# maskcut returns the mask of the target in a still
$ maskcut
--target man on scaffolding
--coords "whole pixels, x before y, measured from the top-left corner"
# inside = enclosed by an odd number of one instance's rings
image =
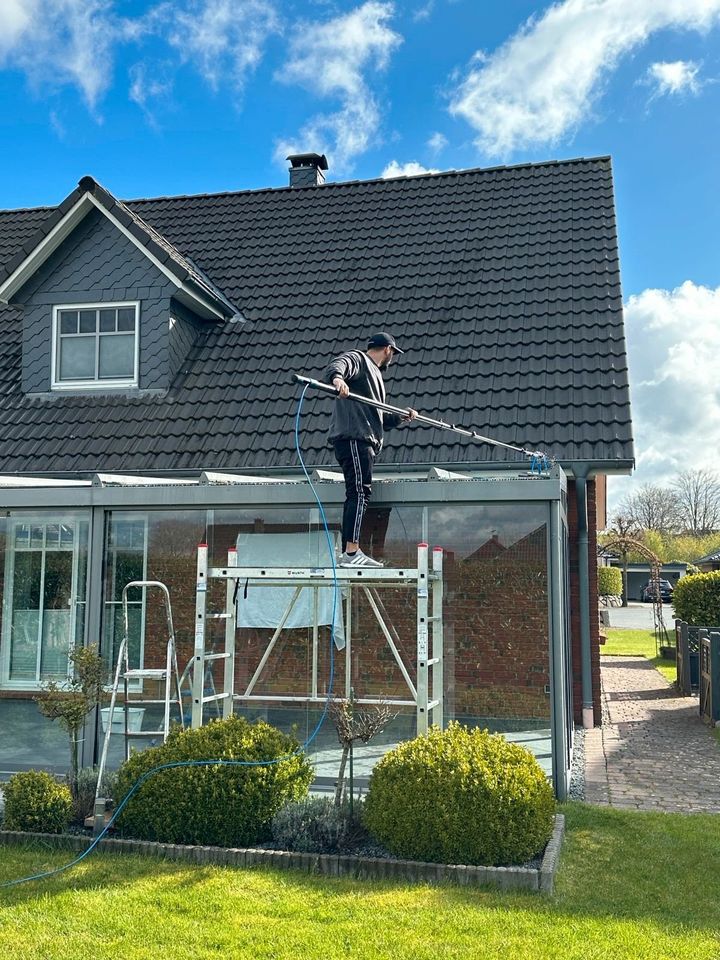
[[[333,359],[324,371],[322,380],[335,387],[339,396],[333,410],[329,438],[344,475],[346,491],[342,525],[342,554],[339,561],[340,566],[382,567],[381,563],[364,554],[359,545],[362,522],[370,498],[374,460],[382,448],[384,431],[415,419],[418,413],[410,408],[403,414],[386,413],[372,406],[347,399],[351,392],[382,403],[386,402],[385,387],[382,374],[390,365],[395,356],[404,354],[389,333],[381,332],[369,338],[366,353],[359,350],[348,351]]]

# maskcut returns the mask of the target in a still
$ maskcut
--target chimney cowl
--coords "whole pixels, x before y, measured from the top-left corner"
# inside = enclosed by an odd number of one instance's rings
[[[323,172],[329,168],[325,155],[314,153],[306,153],[287,156],[291,166],[289,170],[291,187],[318,186],[324,183],[325,178]]]

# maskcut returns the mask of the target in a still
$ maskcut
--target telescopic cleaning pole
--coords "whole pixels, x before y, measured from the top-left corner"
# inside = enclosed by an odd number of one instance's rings
[[[537,464],[539,471],[549,465],[552,461],[545,453],[509,444],[483,435],[472,429],[425,416],[418,413],[413,422],[441,429],[450,431],[473,440],[512,450],[530,457],[532,462],[531,469]],[[403,415],[407,415],[409,410],[384,403],[350,392],[346,398],[377,408],[385,412]],[[337,397],[338,393],[334,386],[295,373],[294,378],[295,382],[308,385],[330,395]]]

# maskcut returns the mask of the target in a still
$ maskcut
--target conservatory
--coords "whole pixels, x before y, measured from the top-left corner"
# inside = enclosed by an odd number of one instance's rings
[[[123,589],[131,581],[159,581],[169,589],[179,672],[189,702],[177,714],[191,723],[192,663],[196,647],[198,544],[206,544],[209,568],[224,568],[235,550],[241,567],[259,569],[233,581],[232,665],[221,658],[227,639],[227,615],[228,583],[208,581],[201,722],[219,715],[230,669],[231,709],[251,718],[261,717],[307,742],[320,786],[333,783],[341,750],[330,719],[319,725],[327,699],[352,694],[358,701],[389,704],[393,715],[383,732],[356,752],[355,778],[364,783],[374,763],[389,746],[417,734],[417,712],[407,691],[418,690],[418,593],[393,572],[418,570],[418,542],[442,548],[442,598],[435,616],[441,620],[443,641],[440,704],[433,718],[487,728],[529,748],[551,778],[558,798],[567,796],[573,729],[567,504],[567,479],[559,465],[541,474],[520,469],[378,472],[364,528],[364,548],[384,563],[387,576],[377,588],[341,589],[341,601],[330,614],[329,591],[279,582],[289,569],[331,567],[322,515],[311,486],[296,475],[266,477],[211,473],[171,477],[96,474],[92,479],[0,478],[4,515],[0,521],[3,602],[0,647],[0,773],[36,767],[65,771],[67,746],[63,731],[41,716],[33,699],[46,681],[67,678],[70,652],[77,645],[97,644],[111,674],[124,632]],[[127,592],[128,657],[135,668],[152,668],[163,664],[168,636],[162,600],[151,588],[133,588]],[[331,543],[339,531],[344,489],[340,474],[320,469],[312,478],[326,514]],[[97,764],[109,715],[106,705],[88,719],[82,762]],[[155,743],[159,705],[137,708],[135,748]],[[110,736],[110,763],[121,760],[123,736]],[[259,582],[261,569],[278,572],[270,590]],[[140,679],[131,694],[145,700]]]

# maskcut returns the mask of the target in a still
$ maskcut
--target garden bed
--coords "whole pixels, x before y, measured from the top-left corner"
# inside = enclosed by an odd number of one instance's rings
[[[263,865],[331,876],[349,876],[368,880],[395,879],[425,883],[448,883],[466,886],[488,885],[506,889],[519,889],[552,893],[565,826],[564,816],[558,813],[554,819],[553,833],[537,865],[491,867],[426,863],[405,860],[292,852],[253,848],[232,848],[167,844],[148,841],[106,838],[100,841],[97,849],[112,853],[127,853],[173,860],[241,867]],[[0,844],[15,845],[37,843],[50,847],[80,852],[90,846],[88,838],[76,835],[36,833],[0,830]]]

